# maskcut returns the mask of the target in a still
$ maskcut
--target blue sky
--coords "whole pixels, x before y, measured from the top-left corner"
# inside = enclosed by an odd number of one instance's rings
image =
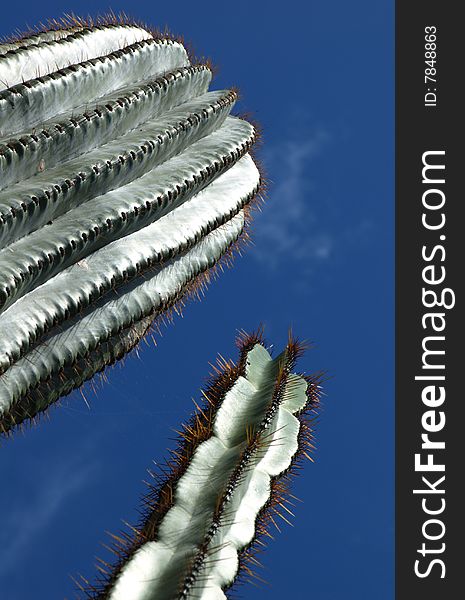
[[[262,557],[267,586],[238,588],[235,596],[247,599],[386,600],[394,597],[394,534],[393,219],[394,215],[393,136],[393,3],[385,1],[269,2],[201,3],[179,2],[27,2],[3,5],[0,36],[67,12],[97,14],[112,8],[184,35],[199,54],[211,57],[219,69],[213,89],[239,86],[243,95],[237,109],[252,113],[264,129],[264,143],[260,155],[270,176],[269,200],[253,226],[254,246],[213,284],[203,302],[191,302],[181,317],[163,330],[159,340],[108,373],[109,383],[86,388],[89,409],[78,391],[49,413],[50,419],[1,446],[0,597],[4,600],[60,600],[73,598],[74,586],[69,576],[79,572],[92,580],[95,555],[105,557],[106,531],[119,531],[122,519],[135,522],[146,470],[165,457],[178,423],[189,414],[217,354],[236,357],[233,341],[238,329],[251,330],[264,323],[266,338],[278,348],[284,345],[290,325],[298,336],[315,343],[300,362],[300,369],[309,373],[323,369],[329,374],[317,434],[316,464],[308,464],[293,489],[302,501],[295,508],[294,528],[284,525]]]

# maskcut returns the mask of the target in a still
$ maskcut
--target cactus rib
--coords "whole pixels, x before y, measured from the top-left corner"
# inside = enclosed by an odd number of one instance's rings
[[[64,29],[57,29],[59,30],[52,29],[45,31],[37,31],[21,36],[17,39],[0,43],[0,55],[4,55],[8,52],[28,47],[32,45],[37,45],[43,42],[57,41],[83,29],[83,26],[75,26]]]
[[[93,109],[82,107],[70,114],[59,114],[59,120],[55,119],[43,123],[38,131],[25,134],[16,139],[5,140],[0,147],[0,172],[2,179],[0,184],[2,188],[34,175],[44,169],[49,168],[80,155],[108,142],[139,126],[147,120],[181,104],[193,96],[206,92],[211,75],[209,69],[182,69],[178,68],[144,84],[104,98],[104,104],[99,104]]]
[[[55,402],[68,394],[96,375],[126,356],[144,337],[153,325],[153,316],[150,315],[124,329],[100,344],[93,350],[80,357],[71,365],[65,367],[29,389],[27,393],[22,395],[21,402],[13,402],[9,410],[0,415],[0,435],[9,436],[15,428],[22,426],[24,421],[28,420],[33,423]]]
[[[78,263],[67,269],[18,301],[13,308],[0,315],[0,324],[8,335],[0,357],[4,371],[29,350],[40,337],[75,315],[80,318],[87,307],[91,310],[98,301],[109,302],[108,292],[118,297],[122,296],[121,286],[132,280],[136,270],[142,285],[149,276],[148,271],[162,267],[166,260],[191,247],[206,234],[223,224],[248,203],[258,190],[258,179],[255,167],[245,156],[246,162],[238,163],[212,186],[183,206],[181,210],[169,214],[152,225],[124,238],[121,242],[115,241],[89,256],[84,263]],[[228,193],[230,182],[238,180],[237,174],[242,177],[244,171],[249,171],[249,179],[244,179],[243,189],[235,189],[234,194]],[[225,202],[224,197],[228,198],[229,206]]]
[[[167,262],[164,268],[152,275],[152,287],[156,288],[158,304],[153,299],[153,292],[145,295],[145,304],[149,314],[140,318],[147,310],[127,318],[128,326],[120,326],[119,320],[112,331],[99,337],[94,330],[86,331],[88,324],[92,322],[92,313],[88,314],[87,319],[77,320],[66,330],[60,329],[61,335],[57,334],[15,364],[0,380],[0,434],[8,436],[27,419],[34,420],[53,403],[123,357],[140,342],[146,334],[171,317],[171,308],[179,313],[189,298],[199,297],[223,264],[230,264],[236,249],[241,247],[247,238],[243,230],[249,218],[248,206],[223,228],[218,228],[194,247],[195,252],[185,253],[181,271],[178,257]],[[79,343],[73,336],[79,332],[79,326],[93,343],[84,344],[72,355],[68,349],[71,340],[74,344],[74,351]],[[115,319],[114,304],[107,303],[102,311],[107,323]],[[165,284],[175,277],[179,280],[176,290],[168,295]],[[196,267],[196,277],[189,272],[193,262]],[[140,308],[140,304],[135,301],[132,308]],[[211,251],[212,247],[216,248],[216,256]]]
[[[161,39],[142,41],[107,55],[79,63],[49,74],[16,85],[0,92],[0,114],[4,116],[0,121],[0,138],[5,138],[39,125],[59,115],[93,102],[105,104],[104,98],[139,82],[153,80],[165,73],[190,66],[185,49],[179,44],[170,40]]]
[[[95,246],[94,252],[80,253],[79,237],[72,235],[72,222],[69,245],[74,246],[78,262],[86,259],[84,269],[79,262],[70,265],[38,287],[18,300],[0,316],[0,330],[5,332],[6,338],[0,353],[0,374],[27,352],[37,338],[85,307],[90,301],[94,302],[103,296],[108,289],[116,286],[120,276],[118,272],[118,261],[124,257],[128,248],[135,247],[145,250],[150,247],[150,240],[158,241],[157,237],[167,224],[175,223],[179,219],[183,222],[183,211],[167,211],[166,206],[170,207],[171,201],[180,204],[192,196],[194,192],[205,187],[204,177],[209,181],[215,173],[213,167],[203,178],[200,172],[189,177],[175,197],[169,182],[159,195],[155,192],[157,184],[164,183],[160,171],[149,188],[150,193],[147,199],[144,182],[139,185],[140,207],[136,215],[145,226],[135,231],[129,231],[128,214],[135,213],[134,203],[138,198],[134,195],[130,204],[117,212],[114,208],[105,218],[88,228],[91,233],[96,228],[107,244]],[[257,168],[239,169],[241,175],[248,171],[248,179],[244,180],[248,188],[248,195],[240,189],[233,191],[235,201],[248,201],[257,190],[259,178]],[[218,195],[225,215],[231,216],[231,208],[228,204],[229,195],[224,196]],[[95,277],[99,274],[108,282],[94,290]],[[81,235],[82,244],[91,244],[96,235],[88,234]],[[164,258],[159,249],[149,258],[155,264]],[[204,235],[206,223],[200,223],[201,230],[192,237],[195,242]],[[56,255],[60,258],[70,254],[59,250],[63,247],[58,242]],[[88,301],[83,299],[86,285],[92,285]],[[248,146],[244,144],[244,150],[234,149],[230,154],[244,154]],[[195,196],[194,207],[189,212],[195,218],[198,196]],[[157,214],[159,209],[161,219],[155,221],[151,213]],[[125,270],[132,271],[135,276],[139,271],[128,266]],[[182,157],[177,157],[178,169],[185,168],[180,163]],[[176,253],[176,245],[170,249],[171,255]],[[207,150],[202,147],[203,157],[208,156]],[[114,197],[120,195],[118,190],[113,193],[111,204]],[[166,174],[171,177],[171,167]],[[53,258],[52,254],[48,264],[52,264]],[[218,161],[218,172],[222,162]],[[108,243],[111,234],[113,241]],[[211,193],[216,194],[214,187]]]
[[[69,162],[65,171],[60,167],[51,170],[46,177],[59,183],[62,200],[61,207],[56,195],[48,211],[42,205],[38,211],[42,222],[55,218],[54,228],[43,227],[10,245],[0,253],[3,271],[0,275],[0,312],[12,304],[15,300],[67,266],[83,258],[104,244],[106,231],[111,229],[116,237],[114,217],[118,205],[115,193],[104,196],[116,188],[122,196],[131,198],[142,185],[153,188],[144,176],[161,163],[166,163],[157,172],[157,181],[162,181],[163,173],[171,170],[173,163],[165,162],[187,148],[188,155],[184,155],[187,162],[192,151],[205,151],[205,145],[191,145],[223,123],[235,99],[235,95],[230,92],[222,93],[210,92],[196,100],[185,104],[185,108],[168,112],[165,118],[146,123],[143,132],[136,132],[87,154],[84,161],[80,159]],[[90,200],[99,195],[95,203],[85,205],[81,214],[81,238],[87,237],[87,244],[76,235],[75,218],[69,210]],[[151,201],[146,196],[138,202],[139,210],[144,211],[144,219],[148,218],[147,202]],[[156,206],[153,212],[153,218],[160,217]],[[26,223],[30,223],[32,216],[28,210]],[[80,249],[70,247],[72,240]],[[88,225],[84,228],[85,219],[90,219]],[[57,219],[63,211],[67,211],[62,218]],[[97,227],[101,237],[94,235]],[[26,206],[37,206],[31,201]],[[66,178],[74,171],[77,175]],[[38,197],[30,192],[29,198]],[[106,207],[111,207],[110,211],[105,213]],[[126,185],[136,180],[132,186]]]
[[[162,144],[169,147],[173,132],[163,131],[163,108],[170,109],[168,114],[175,118],[178,113],[181,120],[186,118],[180,107],[178,112],[168,104],[161,94],[161,81],[156,81],[140,89],[145,92],[137,97],[140,103],[145,99],[149,105],[143,108],[144,114],[155,116],[160,113],[159,118],[152,121],[153,127],[158,120],[160,127],[156,140],[151,140],[149,136],[134,131],[124,135],[123,140],[128,140],[131,145],[137,146],[136,142],[140,137],[142,141],[140,147],[130,148],[128,157],[121,149],[119,138],[87,152],[85,161],[80,157],[69,161],[64,169],[61,164],[37,173],[33,177],[10,186],[4,191],[0,191],[0,220],[2,224],[0,231],[0,242],[6,245],[27,234],[81,203],[118,186],[117,177],[122,174],[121,184],[125,184],[144,172],[144,168],[138,164],[133,155],[134,151],[140,161],[141,153],[150,155]],[[187,117],[188,122],[193,129],[207,127],[204,119],[199,119],[195,116],[199,106],[193,106],[193,101],[187,102],[190,96],[196,96],[202,92],[201,98],[205,98],[211,74],[205,67],[187,67],[176,72],[174,80],[170,78],[170,85],[176,86],[176,96],[179,102],[194,108],[193,114]],[[134,108],[134,101],[128,102],[109,104],[107,108],[111,108],[112,112],[123,112]],[[167,115],[166,130],[171,120]],[[178,139],[179,131],[174,137]],[[229,100],[233,101],[233,93]]]
[[[74,64],[109,54],[129,45],[151,38],[151,34],[143,28],[129,25],[109,25],[105,27],[87,28],[73,32],[56,40],[41,40],[36,44],[29,46],[20,46],[0,56],[0,89],[6,89],[24,81],[39,76],[46,75]]]

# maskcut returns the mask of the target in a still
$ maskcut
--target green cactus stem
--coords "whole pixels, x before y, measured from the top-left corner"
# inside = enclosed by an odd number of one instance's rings
[[[229,251],[243,233],[251,202],[257,198],[264,182],[249,152],[258,135],[255,126],[230,114],[238,95],[234,90],[209,91],[212,74],[208,64],[193,63],[180,42],[134,23],[116,21],[94,24],[76,20],[0,45],[0,431],[5,432],[39,412],[132,348],[148,329],[151,321],[168,309]]]
[[[318,406],[319,378],[292,374],[296,361],[302,352],[302,346],[291,338],[283,353],[272,359],[259,334],[239,337],[240,358],[237,365],[222,359],[197,411],[181,430],[177,448],[173,451],[167,464],[143,501],[143,517],[138,525],[116,536],[113,550],[118,556],[115,566],[99,561],[100,579],[95,586],[79,585],[86,596],[98,600],[223,600],[241,574],[250,574],[256,547],[279,515],[287,521],[289,476],[300,459],[310,456],[313,437],[313,424]]]

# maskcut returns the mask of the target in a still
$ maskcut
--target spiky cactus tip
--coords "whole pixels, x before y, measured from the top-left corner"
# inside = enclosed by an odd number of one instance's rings
[[[313,438],[313,423],[318,406],[319,377],[306,377],[292,373],[303,346],[291,339],[283,353],[272,359],[259,334],[239,337],[240,358],[237,364],[222,359],[197,411],[182,428],[177,446],[170,458],[143,501],[143,518],[138,525],[113,537],[117,562],[113,567],[103,560],[98,563],[99,572],[104,573],[96,585],[90,585],[83,577],[79,587],[86,596],[95,600],[221,600],[242,574],[251,576],[257,542],[262,544],[269,527],[279,515],[286,521],[289,517],[288,498],[289,477],[299,460],[310,456]]]
[[[0,431],[4,432],[41,411],[133,347],[154,320],[190,290],[202,284],[202,278],[241,236],[248,214],[248,207],[261,188],[261,176],[249,152],[258,135],[255,126],[229,114],[238,96],[234,90],[208,91],[212,75],[208,64],[192,64],[182,43],[133,23],[115,20],[94,24],[75,19],[0,45]]]

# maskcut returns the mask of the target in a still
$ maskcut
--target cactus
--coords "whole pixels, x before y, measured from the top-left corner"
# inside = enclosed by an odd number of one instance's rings
[[[318,406],[319,378],[292,374],[296,360],[302,352],[303,346],[291,338],[284,352],[273,360],[265,347],[261,334],[239,336],[240,359],[237,364],[220,359],[215,375],[203,396],[203,404],[182,428],[176,448],[144,498],[141,523],[113,537],[115,541],[113,548],[118,557],[114,566],[100,559],[98,568],[102,575],[94,586],[83,577],[79,587],[86,596],[95,600],[220,600],[242,574],[253,575],[254,555],[257,545],[268,532],[268,527],[279,514],[286,522],[290,513],[288,492],[289,478],[302,457],[310,458],[313,438],[313,423]]]
[[[181,42],[128,21],[108,21],[95,24],[75,19],[51,29],[0,44],[0,431],[5,432],[46,409],[50,404],[122,356],[143,337],[153,320],[206,281],[206,273],[229,251],[242,234],[249,214],[249,206],[260,194],[263,180],[249,151],[259,135],[255,126],[230,114],[238,95],[235,90],[209,91],[212,74],[209,65],[192,62]]]

